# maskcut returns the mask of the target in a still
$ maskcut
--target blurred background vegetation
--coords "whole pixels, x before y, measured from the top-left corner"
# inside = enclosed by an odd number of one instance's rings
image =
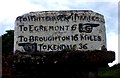
[[[7,53],[13,51],[14,39],[14,30],[7,30],[5,34],[2,35],[2,51],[3,53]]]

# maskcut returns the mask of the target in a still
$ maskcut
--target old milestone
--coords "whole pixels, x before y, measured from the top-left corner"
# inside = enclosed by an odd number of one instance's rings
[[[83,51],[92,50],[101,50],[105,48],[106,48],[106,42],[105,21],[103,15],[100,14],[92,11],[90,10],[66,10],[62,11],[47,11],[31,12],[17,17],[15,22],[14,43],[14,51],[19,50],[17,51],[26,52],[33,52],[37,51],[41,52],[42,51],[46,52],[53,51],[61,51],[65,49],[71,49]]]

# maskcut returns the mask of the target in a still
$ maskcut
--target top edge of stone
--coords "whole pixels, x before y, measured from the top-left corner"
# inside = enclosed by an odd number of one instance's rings
[[[90,12],[95,13],[99,15],[103,16],[103,15],[97,12],[90,10],[49,10],[47,11],[33,11],[32,13],[32,11],[28,13],[23,14],[22,16],[25,15],[32,14],[41,13],[45,13],[56,12],[60,13],[58,12]]]
[[[49,10],[47,11],[41,11],[29,12],[30,13],[34,13],[39,12],[37,13],[46,12],[95,12],[91,10]]]

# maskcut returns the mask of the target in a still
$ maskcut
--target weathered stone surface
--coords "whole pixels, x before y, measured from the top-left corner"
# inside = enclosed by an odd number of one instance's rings
[[[79,65],[83,66],[81,65],[88,67],[92,65],[97,67],[101,66],[108,63],[113,62],[115,59],[115,52],[111,51],[93,50],[95,51],[67,51],[51,52],[45,52],[39,53],[41,52],[33,53],[26,53],[16,52],[15,56],[14,57],[14,63],[23,64],[36,64],[40,65],[49,64],[70,64]]]
[[[106,49],[106,42],[105,25],[105,21],[103,15],[100,14],[92,11],[90,10],[67,10],[63,11],[49,11],[31,12],[17,17],[15,23],[15,28],[14,47],[14,51],[18,50],[22,52],[28,52],[45,51],[45,52],[52,51],[61,51],[64,49],[71,49],[83,51],[92,50],[101,50]]]
[[[68,51],[58,52],[47,52],[39,53],[41,52],[33,53],[28,53],[16,52],[15,54],[11,54],[3,55],[3,59],[2,66],[3,64],[2,70],[3,68],[2,74],[2,78],[46,78],[50,77],[55,78],[88,78],[90,77],[85,77],[92,74],[90,73],[95,73],[98,71],[94,72],[96,68],[97,67],[101,67],[108,64],[105,63],[110,62],[112,62],[115,58],[114,59],[115,53],[116,52],[110,51],[97,51],[99,50],[93,51],[81,51],[83,52],[77,51],[70,51],[66,50]],[[93,61],[91,60],[92,58],[93,60]],[[89,58],[86,58],[87,57]],[[55,76],[56,75],[58,76]]]

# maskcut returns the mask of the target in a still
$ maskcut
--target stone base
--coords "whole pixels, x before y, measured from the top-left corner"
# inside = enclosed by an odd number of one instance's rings
[[[77,66],[73,65],[68,65],[70,66],[66,65],[43,65],[45,66],[41,65],[26,65],[20,64],[22,65],[18,64],[20,65],[15,65],[16,69],[15,67],[16,70],[14,70],[15,78],[96,78],[97,76],[97,69],[93,68],[89,68],[85,67],[81,68],[80,66],[76,65]]]
[[[25,53],[17,52],[14,56],[14,73],[16,77],[14,78],[19,78],[17,77],[21,76],[21,78],[54,78],[97,78],[97,68],[107,66],[109,65],[107,64],[115,60],[115,52],[111,51],[106,51],[96,50],[94,51],[66,51],[56,52],[52,52],[46,53],[48,52],[42,52],[38,53],[38,52],[30,54],[29,53]]]
[[[93,50],[95,51],[67,51],[51,52],[40,52],[30,53],[16,52],[14,56],[14,63],[33,64],[75,64],[86,65],[90,64],[94,65],[98,65],[98,67],[100,63],[100,67],[102,63],[103,64],[113,62],[115,59],[115,52],[111,51]]]

